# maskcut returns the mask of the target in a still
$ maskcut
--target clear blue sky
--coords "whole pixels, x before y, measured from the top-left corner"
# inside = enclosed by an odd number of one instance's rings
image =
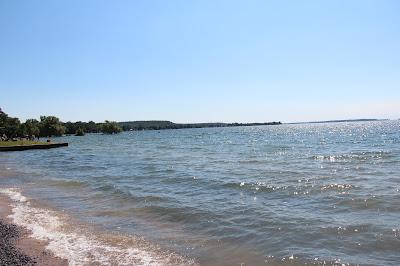
[[[400,1],[373,0],[289,1],[245,0],[241,1],[195,0],[92,1],[88,0],[34,1],[2,0],[0,4],[0,107],[9,114],[23,119],[45,115],[57,115],[64,121],[143,120],[163,119],[178,122],[195,122],[222,121],[229,122],[298,121],[355,118],[400,118]]]

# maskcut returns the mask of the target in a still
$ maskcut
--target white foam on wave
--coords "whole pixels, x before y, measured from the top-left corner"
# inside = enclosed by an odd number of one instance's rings
[[[3,194],[7,195],[10,199],[16,202],[21,202],[19,203],[28,202],[25,196],[24,196],[16,189],[10,188],[8,189],[0,189],[0,193]]]
[[[31,205],[27,198],[23,196],[19,190],[14,188],[0,189],[0,193],[6,195],[13,201],[12,208],[13,213],[9,216],[15,224],[26,228],[33,233],[31,237],[48,242],[46,248],[51,251],[57,256],[68,260],[69,265],[86,265],[90,264],[111,265],[186,265],[195,263],[171,252],[162,252],[149,244],[144,244],[138,241],[136,246],[131,243],[113,243],[115,244],[106,243],[96,236],[85,232],[80,232],[79,228],[66,230],[66,224],[57,212],[42,208],[35,207]]]

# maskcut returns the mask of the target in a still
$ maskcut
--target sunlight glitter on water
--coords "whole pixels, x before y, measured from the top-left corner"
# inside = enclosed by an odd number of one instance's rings
[[[187,259],[161,249],[148,243],[141,239],[131,236],[129,238],[121,236],[113,235],[113,241],[109,238],[103,236],[99,233],[91,233],[81,225],[79,230],[71,228],[71,222],[65,215],[52,210],[32,206],[25,196],[16,188],[10,188],[6,189],[0,189],[0,194],[6,195],[13,201],[11,218],[14,223],[27,229],[31,232],[31,237],[47,242],[46,248],[60,258],[67,259],[70,265],[87,265],[91,264],[110,265],[196,265],[193,260]]]
[[[399,175],[400,171],[400,121],[378,121],[376,122],[290,125],[254,127],[220,128],[130,132],[114,136],[90,134],[82,138],[66,137],[61,140],[70,142],[69,148],[42,152],[0,154],[0,166],[4,174],[10,175],[5,168],[18,169],[10,178],[0,179],[0,185],[5,188],[19,187],[25,197],[46,203],[58,214],[60,209],[83,224],[92,224],[111,234],[116,231],[122,234],[142,237],[146,240],[183,257],[190,257],[203,264],[242,263],[258,265],[267,261],[277,264],[302,263],[309,264],[334,263],[340,259],[340,263],[397,265],[400,260],[400,241],[398,234],[400,211]]]

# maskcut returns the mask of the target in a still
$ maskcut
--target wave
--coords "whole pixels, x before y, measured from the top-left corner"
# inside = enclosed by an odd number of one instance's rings
[[[272,184],[267,182],[225,182],[222,186],[230,189],[241,190],[253,193],[280,193],[284,192],[294,195],[307,195],[325,193],[329,193],[348,194],[352,190],[358,189],[358,186],[346,183],[337,183],[321,184],[317,184],[313,181],[308,180],[303,180],[299,179],[296,184],[290,185],[277,184],[277,183]]]
[[[374,195],[368,195],[370,196],[362,197],[358,197],[344,198],[338,201],[337,204],[339,206],[344,206],[353,210],[353,211],[357,210],[376,209],[384,209],[385,207],[385,202],[380,198],[378,198]]]
[[[226,182],[222,184],[223,187],[242,190],[247,190],[257,192],[271,192],[281,190],[285,190],[289,187],[288,186],[282,185],[282,186],[270,184],[265,182]]]
[[[82,187],[86,187],[89,186],[88,182],[79,180],[60,179],[48,179],[41,182],[45,183],[45,185],[64,188],[69,188],[73,189]]]
[[[380,160],[384,160],[389,159],[394,157],[394,156],[391,152],[385,151],[366,151],[362,152],[352,152],[348,154],[330,155],[318,155],[312,156],[309,158],[317,161],[338,162],[348,162],[359,161]]]
[[[355,188],[355,186],[350,184],[343,183],[343,184],[334,183],[332,184],[323,185],[321,188],[322,191],[327,190],[333,190],[342,191],[351,189]]]
[[[64,215],[52,210],[47,209],[34,206],[17,188],[7,188],[5,189],[0,189],[0,193],[9,197],[12,201],[12,214],[9,216],[15,224],[26,228],[30,231],[33,238],[47,242],[46,248],[52,252],[57,256],[68,260],[70,265],[86,265],[90,264],[113,265],[196,265],[195,261],[170,251],[163,250],[155,244],[149,242],[137,236],[126,236],[114,235],[110,236],[105,234],[93,233],[83,227],[72,226],[67,222],[68,218]]]

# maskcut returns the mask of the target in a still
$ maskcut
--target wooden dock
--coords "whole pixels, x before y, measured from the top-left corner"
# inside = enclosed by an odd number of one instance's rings
[[[48,149],[62,147],[68,146],[68,143],[49,143],[47,144],[40,144],[24,145],[6,146],[0,146],[0,152],[5,151],[21,151],[35,149]]]

